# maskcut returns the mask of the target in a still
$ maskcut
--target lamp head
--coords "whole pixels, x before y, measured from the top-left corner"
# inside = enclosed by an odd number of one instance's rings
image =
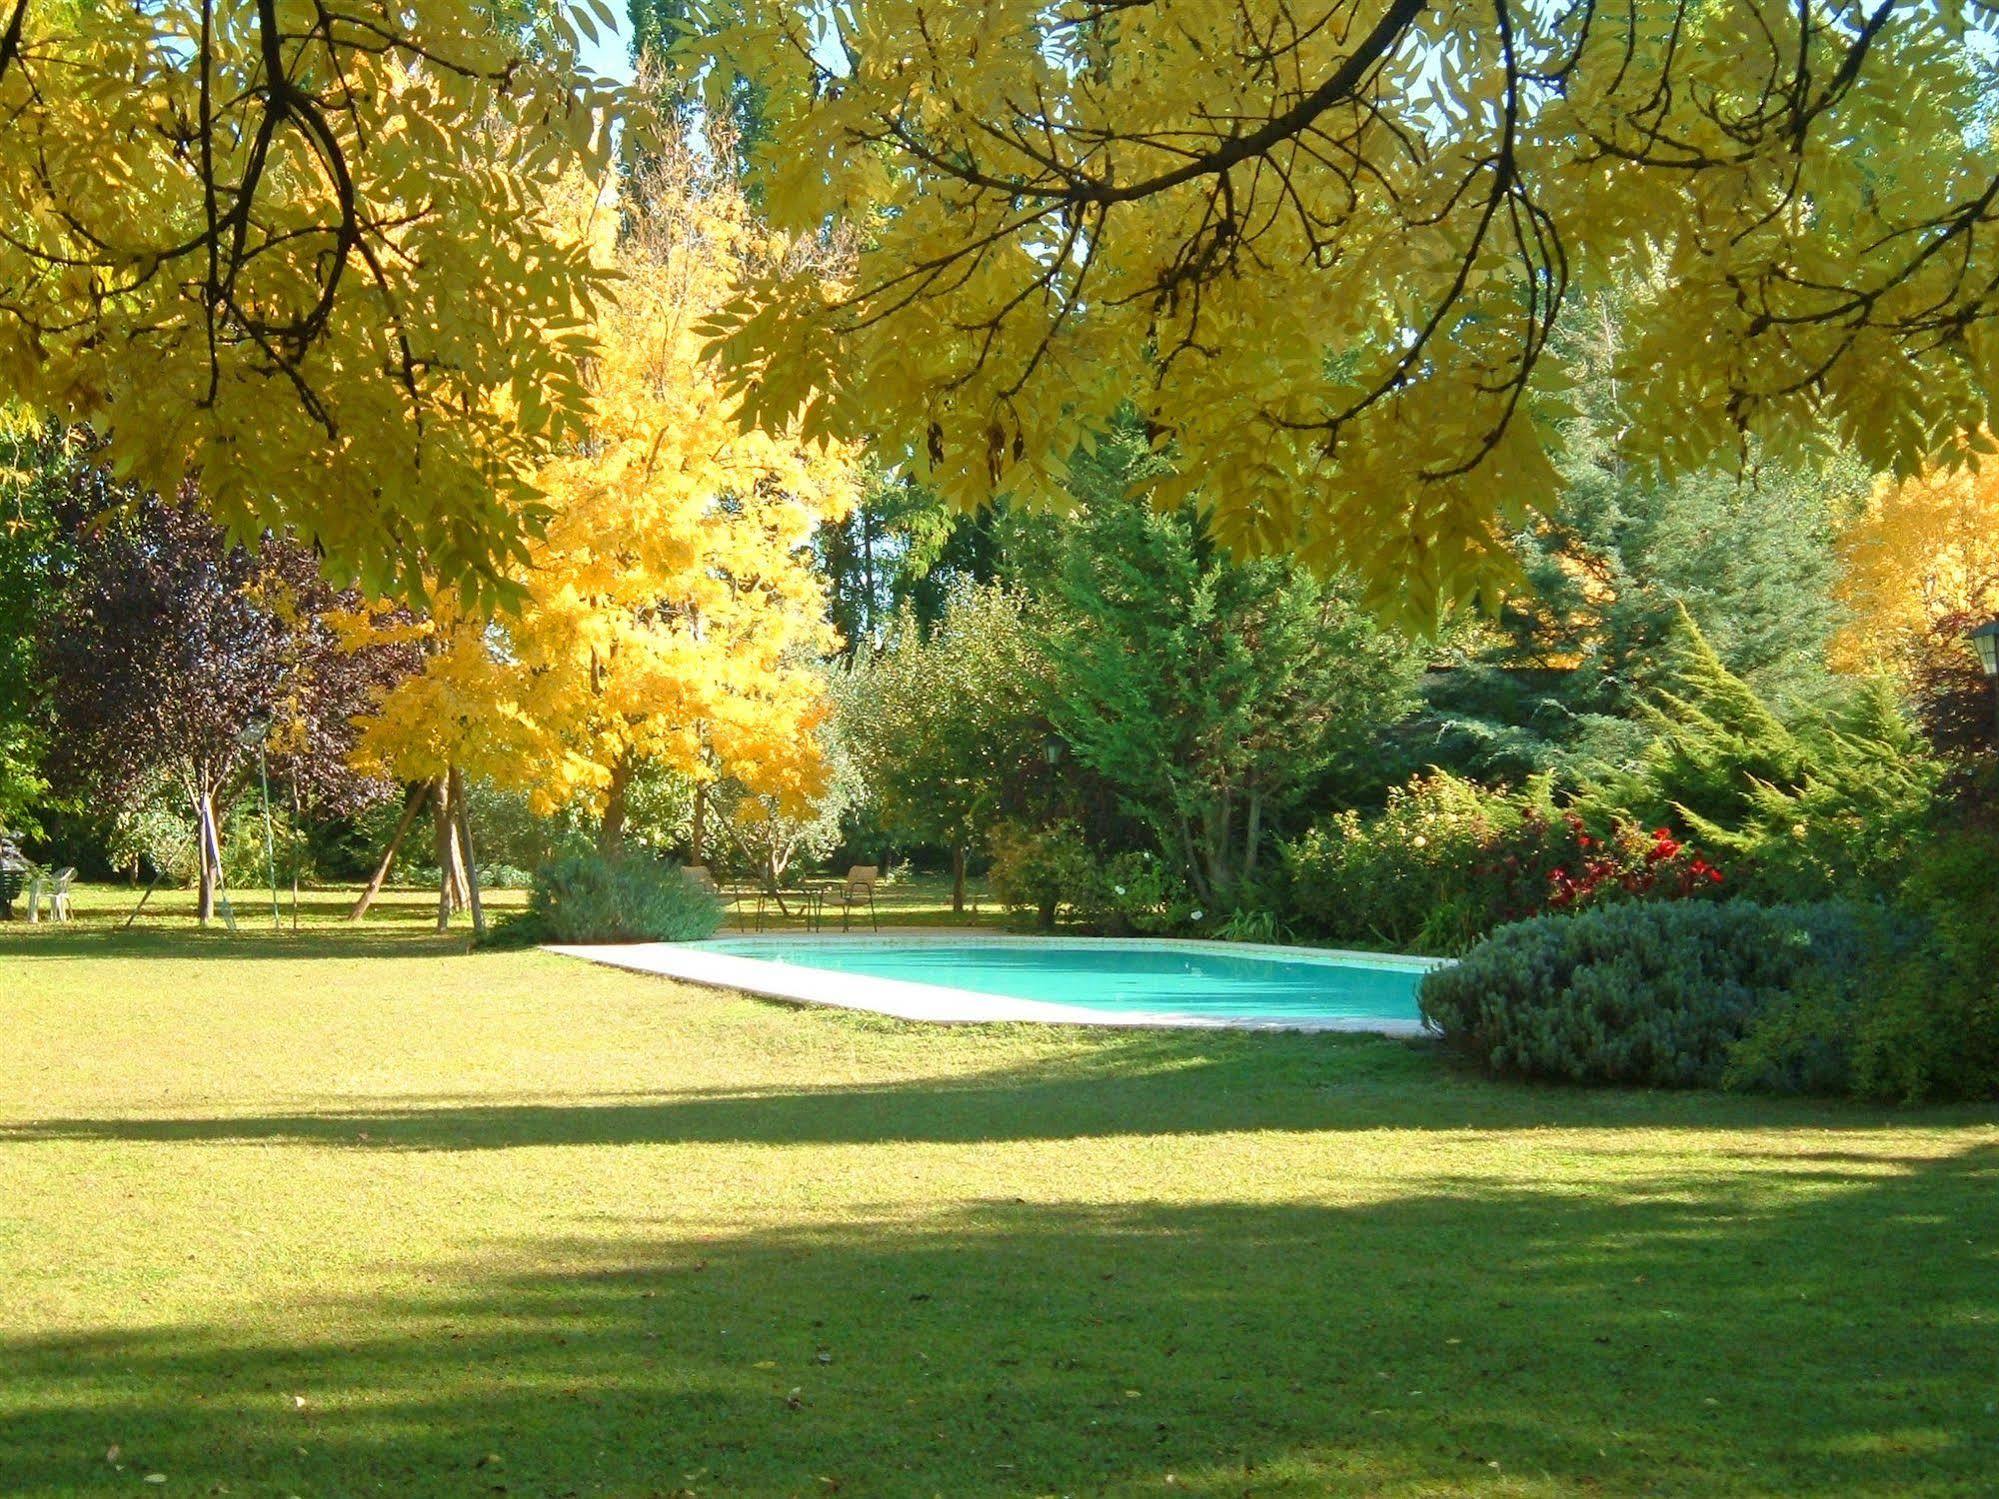
[[[1992,620],[1969,631],[1969,640],[1976,652],[1982,668],[1988,678],[1999,677],[1999,620]]]

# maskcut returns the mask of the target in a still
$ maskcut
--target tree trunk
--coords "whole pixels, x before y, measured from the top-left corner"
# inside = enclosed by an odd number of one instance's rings
[[[218,888],[222,885],[221,858],[214,805],[214,786],[204,772],[197,780],[194,798],[194,808],[197,820],[198,886],[198,922],[205,927],[215,918]]]
[[[1204,903],[1211,901],[1212,894],[1195,842],[1190,821],[1182,812],[1177,818],[1184,863],[1196,897]]]
[[[402,812],[389,840],[368,884],[349,913],[348,921],[360,921],[380,891],[404,840],[429,796],[431,787],[429,782],[416,782],[406,788]]]
[[[437,928],[440,933],[447,931],[454,906],[455,889],[452,865],[455,852],[455,839],[452,826],[448,779],[441,778],[433,784],[433,834],[434,852],[439,874]]]
[[[1261,830],[1261,793],[1259,788],[1252,788],[1249,794],[1244,856],[1241,868],[1244,881],[1248,881],[1254,874],[1257,864]]]
[[[628,792],[633,774],[632,758],[628,754],[620,756],[613,766],[598,838],[598,853],[607,858],[613,858],[623,853],[623,837],[628,815]]]
[[[965,908],[967,852],[961,844],[952,849],[952,870],[953,878],[952,909],[954,914],[962,914]]]
[[[705,864],[704,849],[707,800],[706,786],[704,782],[696,782],[694,793],[690,840],[690,864],[698,866]]]
[[[297,934],[299,927],[299,904],[303,847],[303,838],[296,836],[291,840],[291,924],[293,935]],[[301,799],[297,780],[294,776],[291,786],[293,821],[293,830],[301,830],[303,826]]]
[[[483,938],[487,933],[476,868],[476,858],[469,816],[469,801],[464,794],[461,774],[455,766],[448,773],[448,794],[455,816],[455,829],[462,853],[466,890],[476,938]]]
[[[446,866],[453,912],[468,909],[470,904],[470,880],[466,850],[461,836],[462,810],[462,782],[455,767],[448,767],[446,775],[442,780],[443,802],[446,814]]]
[[[206,926],[213,920],[215,891],[210,846],[211,829],[206,792],[197,794],[194,807],[197,819],[197,859],[198,867],[197,890],[197,914],[199,925]]]
[[[451,804],[450,852],[451,856],[451,890],[454,910],[467,910],[470,902],[470,881],[464,847],[461,839],[458,822],[459,811],[454,798]]]

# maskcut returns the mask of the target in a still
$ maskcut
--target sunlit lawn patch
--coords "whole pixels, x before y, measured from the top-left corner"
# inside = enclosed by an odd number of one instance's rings
[[[1425,1048],[1376,1039],[922,1027],[767,1004],[528,953],[471,954],[421,936],[421,909],[404,920],[293,937],[0,931],[0,1494],[671,1494],[1976,1493],[1999,1460],[1991,1378],[1999,1328],[1999,1123],[1989,1111],[1908,1115],[1700,1095],[1566,1092],[1490,1084],[1455,1073]]]

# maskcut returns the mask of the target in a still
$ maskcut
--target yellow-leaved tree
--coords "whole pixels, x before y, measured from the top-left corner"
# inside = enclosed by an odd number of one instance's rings
[[[1902,482],[1879,484],[1864,510],[1842,531],[1838,544],[1842,571],[1836,594],[1849,610],[1849,619],[1833,643],[1837,666],[1859,672],[1893,665],[1916,643],[1951,618],[1988,618],[1999,611],[1999,475],[1988,453],[1984,469],[1958,468],[1927,472]],[[1987,449],[1992,443],[1981,435],[1974,440]]]
[[[632,777],[646,766],[706,779],[724,775],[764,797],[796,806],[812,798],[822,777],[817,729],[829,706],[818,662],[834,643],[809,545],[819,522],[845,514],[857,493],[854,453],[800,436],[795,423],[766,427],[744,421],[739,402],[717,383],[696,327],[749,275],[768,272],[818,284],[830,273],[822,254],[772,235],[744,201],[724,149],[666,149],[620,202],[572,188],[572,213],[587,223],[594,256],[618,273],[593,331],[601,352],[589,372],[585,437],[536,476],[549,511],[544,533],[530,545],[521,603],[492,619],[444,607],[431,618],[427,669],[391,691],[362,731],[363,759],[409,780],[467,771],[528,792],[542,811],[577,805],[599,817],[603,847],[619,847]]]
[[[578,71],[578,30],[611,19],[603,0],[546,8],[529,39],[497,23],[487,0],[138,0],[117,4],[0,0],[0,392],[40,412],[93,427],[121,473],[165,494],[197,474],[202,505],[244,537],[279,528],[320,549],[334,575],[389,593],[439,583],[482,599],[521,557],[536,516],[532,472],[581,428],[588,315],[601,278],[554,210],[546,186],[579,169],[601,170],[624,89]]]
[[[765,285],[715,325],[763,421],[805,412],[812,431],[880,433],[946,494],[969,507],[1001,493],[1059,503],[1064,464],[1127,401],[1179,452],[1161,499],[1197,485],[1223,541],[1352,568],[1387,602],[1420,614],[1505,572],[1504,526],[1554,496],[1565,409],[1549,335],[1578,292],[1636,284],[1622,343],[1623,456],[1678,472],[1752,443],[1768,459],[1798,454],[1830,424],[1872,468],[1905,474],[1994,410],[1999,374],[1999,172],[1981,63],[1999,37],[1999,11],[1988,5],[1887,0],[1442,0],[997,0],[950,6],[918,0],[707,0],[695,8],[712,104],[750,99],[763,115],[760,184],[780,227],[853,223],[865,246],[850,286]]]
[[[1966,633],[1999,615],[1999,469],[1993,468],[1992,438],[1980,431],[1965,438],[1962,453],[1982,455],[1984,466],[1932,469],[1900,483],[1882,482],[1838,538],[1841,573],[1835,592],[1849,617],[1831,644],[1833,665],[1852,672],[1889,672],[1901,680],[1936,748],[1961,759],[1989,754],[1993,741],[1993,691],[1977,664]]]

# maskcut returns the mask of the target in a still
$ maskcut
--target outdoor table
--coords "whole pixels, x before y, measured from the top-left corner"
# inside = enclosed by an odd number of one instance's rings
[[[791,887],[758,887],[754,917],[756,930],[761,932],[768,902],[775,902],[780,912],[787,914],[794,908],[802,915],[806,931],[819,931],[823,923],[824,891],[816,886],[803,885]]]

